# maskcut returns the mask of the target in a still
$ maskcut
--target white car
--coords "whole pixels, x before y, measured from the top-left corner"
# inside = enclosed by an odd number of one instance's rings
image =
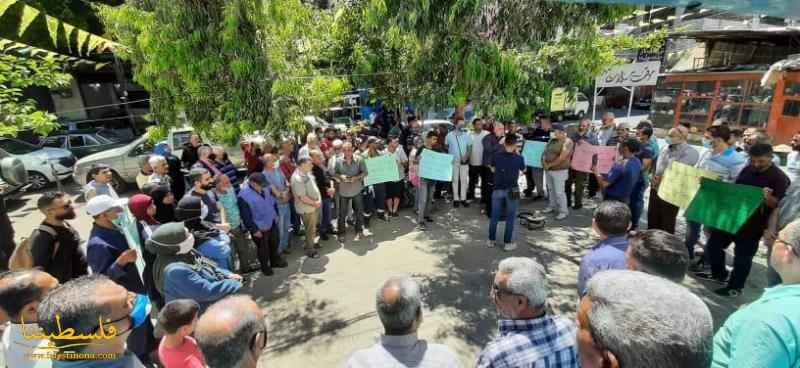
[[[48,184],[63,180],[71,177],[73,173],[73,167],[76,161],[75,156],[69,151],[64,149],[48,147],[39,147],[23,141],[11,138],[0,138],[0,147],[11,155],[20,159],[28,173],[28,181],[32,190],[40,189],[46,187]]]

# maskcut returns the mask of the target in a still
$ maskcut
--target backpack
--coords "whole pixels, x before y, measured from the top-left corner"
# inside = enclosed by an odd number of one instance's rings
[[[57,234],[55,229],[49,226],[42,224],[40,224],[36,230],[32,233],[30,237],[23,238],[19,245],[15,248],[8,262],[8,266],[10,271],[17,271],[29,269],[33,268],[33,259],[31,247],[33,238],[36,234],[35,231],[43,231],[55,238]],[[54,257],[58,250],[59,246],[59,242],[57,240],[54,244],[54,248],[51,257]]]

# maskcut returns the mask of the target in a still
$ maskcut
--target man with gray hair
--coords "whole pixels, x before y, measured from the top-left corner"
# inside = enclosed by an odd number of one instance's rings
[[[628,237],[628,246],[625,256],[626,265],[628,270],[635,270],[666,278],[677,283],[681,283],[685,277],[690,260],[688,250],[677,236],[658,229],[652,229],[643,231],[634,231]]]
[[[493,279],[490,291],[490,296],[503,318],[498,321],[500,335],[488,344],[480,354],[475,367],[563,367],[578,368],[577,350],[575,344],[576,328],[572,321],[548,312],[546,301],[549,290],[544,267],[531,258],[511,257],[501,261]]]
[[[171,183],[168,171],[169,167],[167,161],[165,157],[160,155],[151,155],[148,160],[149,164],[152,168],[152,173],[149,177],[149,183],[171,185]]]
[[[699,159],[699,152],[686,142],[688,137],[689,131],[686,127],[681,126],[677,126],[669,130],[668,135],[665,139],[667,144],[657,156],[656,168],[651,177],[651,190],[648,207],[648,228],[653,229],[659,229],[675,234],[676,219],[679,208],[672,204],[661,199],[658,195],[658,187],[665,172],[672,162],[677,162],[691,166],[695,166]]]
[[[684,287],[663,278],[636,271],[622,270],[609,270],[597,274],[589,281],[586,292],[579,304],[577,314],[577,344],[582,368],[701,368],[710,367],[713,327],[711,312],[703,301]]]
[[[351,355],[344,366],[349,368],[366,367],[461,367],[460,363],[456,355],[447,346],[436,344],[430,344],[417,337],[417,331],[422,321],[422,305],[420,287],[416,281],[407,276],[390,277],[376,292],[376,309],[385,331],[381,341],[369,348],[357,351]]]
[[[267,329],[262,310],[250,296],[239,295],[227,297],[212,304],[197,321],[195,336],[209,368],[256,368],[261,354],[267,343]]]

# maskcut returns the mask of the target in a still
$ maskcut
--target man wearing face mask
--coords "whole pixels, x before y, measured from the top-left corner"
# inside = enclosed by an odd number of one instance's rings
[[[447,134],[445,140],[445,144],[449,154],[453,156],[453,171],[452,180],[453,202],[454,208],[458,208],[461,204],[468,208],[467,196],[467,192],[469,181],[469,157],[472,145],[472,139],[465,131],[465,123],[463,117],[455,117],[456,129]]]
[[[476,364],[477,368],[496,367],[559,367],[578,368],[576,340],[576,327],[573,321],[550,313],[547,306],[548,282],[544,267],[531,258],[521,257],[511,257],[501,261],[491,281],[490,296],[502,319],[498,320],[499,336],[487,344],[478,357]]]
[[[138,255],[136,250],[129,248],[125,235],[116,226],[114,222],[127,204],[127,199],[114,199],[105,195],[100,195],[91,199],[87,204],[87,213],[94,218],[94,222],[87,245],[87,257],[89,265],[95,274],[103,274],[129,291],[140,294],[148,294],[135,263]],[[157,346],[153,334],[153,327],[149,320],[133,331],[128,340],[128,348],[144,363],[152,362],[150,356],[155,350]]]
[[[714,291],[719,295],[734,297],[740,295],[741,291],[744,286],[752,266],[752,260],[758,249],[760,239],[767,227],[768,219],[771,213],[778,205],[779,200],[785,196],[789,183],[789,179],[772,161],[773,152],[771,145],[758,143],[750,147],[749,155],[750,159],[749,165],[742,170],[734,183],[755,186],[763,189],[764,197],[763,203],[749,218],[736,234],[732,234],[715,229],[711,231],[707,246],[708,259],[711,266],[711,272],[702,272],[695,274],[699,277],[726,286]],[[733,271],[729,273],[725,267],[725,250],[731,243],[735,243]]]
[[[80,237],[77,231],[73,229],[66,220],[74,219],[76,215],[72,206],[72,201],[62,192],[46,192],[37,201],[37,208],[45,215],[45,219],[33,232],[30,239],[33,267],[37,267],[48,273],[63,283],[88,273],[88,268],[85,254],[79,245]]]
[[[700,152],[685,142],[689,133],[688,129],[682,126],[678,126],[669,130],[667,138],[665,140],[667,144],[658,155],[655,170],[652,174],[651,179],[651,189],[648,207],[648,229],[660,229],[674,234],[675,230],[676,218],[679,208],[661,199],[658,195],[658,188],[662,177],[669,166],[673,161],[688,165],[693,167],[698,161]]]
[[[88,355],[82,359],[76,360],[53,360],[53,368],[139,368],[145,365],[125,346],[133,331],[147,323],[151,307],[147,296],[130,292],[104,275],[94,274],[73,280],[54,289],[44,298],[37,308],[39,324],[45,334],[55,334],[67,327],[74,331],[75,339],[51,341],[60,347],[61,353],[72,352]],[[101,317],[104,321],[101,330],[98,321]],[[114,356],[109,359],[97,359],[106,356]],[[81,337],[95,337],[93,340]]]
[[[796,182],[800,177],[800,131],[794,134],[790,143],[792,150],[787,157],[787,165],[786,172],[792,183]]]

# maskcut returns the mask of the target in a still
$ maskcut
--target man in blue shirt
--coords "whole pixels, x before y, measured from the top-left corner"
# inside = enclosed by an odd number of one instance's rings
[[[633,138],[629,138],[620,144],[618,153],[622,156],[622,160],[614,164],[609,172],[605,177],[600,174],[596,166],[594,168],[594,174],[597,179],[598,183],[603,190],[605,200],[616,200],[627,204],[636,183],[640,178],[642,167],[641,162],[635,155],[641,150],[641,145],[637,139]]]
[[[497,154],[494,159],[494,190],[492,194],[492,207],[489,231],[489,239],[487,243],[488,247],[495,247],[497,224],[500,217],[500,212],[505,204],[505,214],[506,222],[504,238],[504,251],[513,251],[517,247],[512,241],[513,229],[516,217],[516,212],[519,200],[519,194],[518,180],[520,173],[525,170],[525,165],[523,157],[516,152],[517,138],[516,134],[506,134],[504,143],[505,151]]]
[[[276,202],[270,192],[269,183],[262,173],[251,173],[247,185],[240,191],[237,202],[240,211],[242,222],[251,235],[257,247],[257,252],[263,275],[270,276],[274,274],[273,268],[283,268],[288,266],[287,262],[283,260],[278,251],[279,241],[279,230],[277,224]]]
[[[626,269],[626,259],[625,255],[628,245],[626,234],[630,226],[631,213],[627,205],[618,201],[605,201],[600,203],[595,212],[592,224],[592,229],[601,241],[595,245],[589,253],[582,258],[579,270],[577,288],[579,298],[583,295],[588,281],[596,272],[612,269]]]
[[[469,134],[464,131],[464,119],[459,117],[456,121],[456,128],[445,136],[445,144],[449,154],[453,156],[453,173],[452,178],[453,202],[453,206],[457,208],[461,204],[468,207],[466,200],[468,185],[469,161],[469,153],[471,152],[472,140]]]

